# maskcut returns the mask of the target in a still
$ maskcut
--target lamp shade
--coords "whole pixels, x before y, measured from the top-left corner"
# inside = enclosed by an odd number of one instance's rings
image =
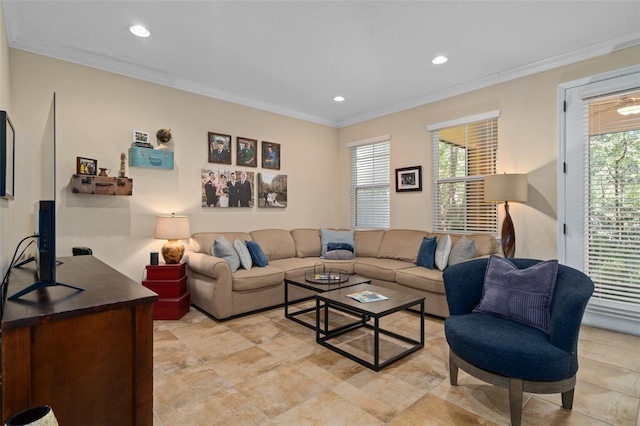
[[[484,202],[502,202],[507,201],[522,202],[526,202],[528,198],[527,187],[527,174],[504,174],[489,175],[484,177]]]
[[[189,218],[186,216],[177,216],[174,214],[170,215],[158,215],[156,220],[155,237],[157,239],[169,240],[186,239],[191,236],[190,231]]]

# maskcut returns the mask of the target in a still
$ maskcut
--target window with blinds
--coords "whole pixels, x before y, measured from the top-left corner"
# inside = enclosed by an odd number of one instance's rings
[[[584,230],[585,272],[594,282],[595,290],[592,300],[605,300],[632,304],[640,307],[640,92],[637,88],[633,91],[584,100],[583,110],[584,122],[584,174],[585,189]]]
[[[434,187],[433,214],[435,227],[438,231],[473,232],[486,232],[497,235],[497,208],[495,203],[486,203],[483,199],[484,188],[483,183],[484,176],[495,174],[497,166],[498,134],[498,121],[499,111],[484,114],[439,125],[428,126],[428,130],[432,131]]]
[[[357,143],[349,144],[351,172],[351,228],[388,228],[390,224],[390,140],[387,136],[368,143]]]

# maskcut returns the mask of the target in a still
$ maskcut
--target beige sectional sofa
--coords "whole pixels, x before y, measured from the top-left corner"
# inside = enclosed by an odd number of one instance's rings
[[[184,260],[187,265],[188,284],[192,304],[218,319],[222,319],[257,310],[284,304],[284,279],[288,276],[301,273],[321,263],[332,269],[338,269],[370,278],[372,284],[416,293],[425,296],[425,313],[441,317],[449,316],[441,270],[414,265],[424,237],[439,237],[446,235],[417,230],[354,230],[355,258],[350,260],[328,260],[321,257],[321,229],[266,229],[249,232],[203,232],[193,234]],[[235,240],[257,242],[268,259],[268,265],[264,267],[241,268],[232,273],[229,263],[212,255],[212,244],[221,234],[233,244]],[[465,234],[466,238],[475,240],[476,258],[500,252],[495,236],[486,234]],[[299,298],[310,294],[300,291],[292,293],[289,298]],[[462,237],[458,234],[449,234],[453,245]]]

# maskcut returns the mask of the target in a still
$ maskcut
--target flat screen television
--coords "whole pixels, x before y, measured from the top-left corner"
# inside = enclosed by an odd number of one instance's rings
[[[52,135],[49,140],[42,141],[48,145],[52,152],[53,164],[48,170],[52,170],[51,191],[54,199],[48,200],[40,200],[38,204],[37,215],[35,219],[37,228],[36,231],[38,242],[36,255],[34,259],[37,263],[37,272],[38,276],[36,282],[9,297],[8,300],[15,300],[26,294],[38,289],[51,286],[63,286],[82,291],[82,288],[66,284],[60,283],[56,281],[56,217],[55,186],[56,138],[55,115],[55,94],[54,92],[49,122],[47,126],[50,130],[44,133]]]

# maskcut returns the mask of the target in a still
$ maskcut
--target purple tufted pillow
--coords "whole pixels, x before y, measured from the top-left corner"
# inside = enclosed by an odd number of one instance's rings
[[[488,262],[484,282],[482,296],[480,302],[473,312],[492,314],[533,326],[548,333],[549,332],[550,308],[557,275],[558,265],[558,260],[544,261],[525,269],[520,269],[508,260],[495,255],[491,255]]]

